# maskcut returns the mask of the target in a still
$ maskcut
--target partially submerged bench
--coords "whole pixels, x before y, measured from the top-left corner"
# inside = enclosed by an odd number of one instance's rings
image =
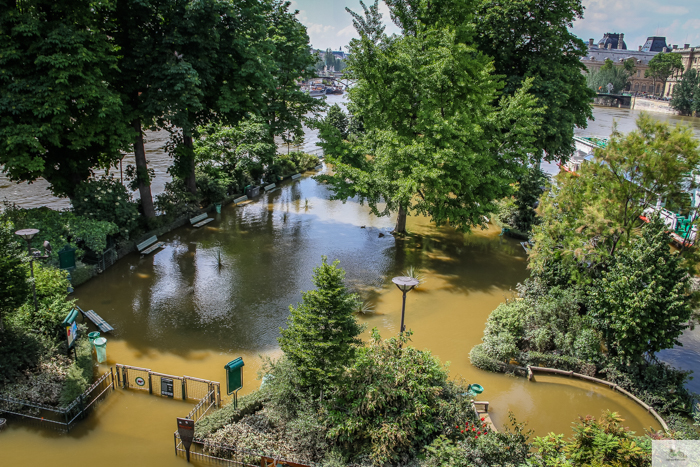
[[[299,179],[301,176],[302,175],[298,173],[291,176],[292,181],[293,180]]]
[[[214,218],[209,218],[207,214],[208,213],[203,213],[190,219],[191,225],[197,228],[201,227],[205,225],[214,220]]]
[[[274,184],[270,184],[264,187],[264,189],[266,192],[271,190],[275,188],[276,188],[276,184],[272,183]]]
[[[248,196],[244,196],[237,198],[233,200],[234,205],[235,204],[238,204],[244,201],[246,201],[248,200]]]
[[[81,312],[83,316],[87,318],[95,324],[99,330],[103,333],[109,332],[114,330],[112,326],[110,325],[93,310],[84,311],[80,307],[76,306],[77,309]]]
[[[164,246],[164,242],[159,242],[155,235],[142,242],[137,245],[137,250],[143,255],[147,255],[160,248]]]

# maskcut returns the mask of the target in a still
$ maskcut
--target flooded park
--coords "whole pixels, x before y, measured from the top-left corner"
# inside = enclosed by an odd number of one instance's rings
[[[494,226],[464,234],[445,227],[437,228],[425,218],[409,217],[407,238],[396,238],[390,235],[395,219],[373,217],[367,207],[352,199],[345,203],[329,200],[331,193],[308,172],[298,180],[281,182],[279,188],[244,204],[224,206],[213,222],[198,230],[185,226],[159,237],[166,247],[149,256],[130,254],[74,292],[81,308],[95,310],[116,330],[106,336],[108,361],[98,369],[101,374],[117,363],[223,382],[225,363],[242,356],[245,361],[242,395],[260,386],[257,374],[264,356],[277,357],[280,353],[277,338],[289,315],[289,306],[301,301],[301,292],[311,288],[312,270],[325,255],[347,271],[346,281],[373,310],[357,317],[366,327],[364,338],[376,327],[385,338],[399,333],[402,295],[390,281],[410,267],[419,270],[425,281],[406,297],[406,327],[413,332],[412,346],[430,351],[449,367],[451,377],[484,386],[480,399],[490,401],[490,414],[498,427],[507,422],[509,410],[537,434],[571,433],[571,425],[580,415],[598,415],[605,410],[620,412],[631,430],[660,429],[655,419],[626,396],[591,383],[556,377],[538,377],[536,381],[478,370],[469,363],[469,350],[480,342],[487,317],[498,304],[515,296],[515,286],[528,277],[526,255],[518,241],[500,236],[501,230]],[[15,423],[2,433],[3,464],[18,465],[30,456],[33,462],[60,466],[73,464],[77,455],[108,466],[131,462],[140,465],[173,465],[187,462],[172,452],[176,418],[188,414],[193,404],[117,389],[84,421],[67,435]],[[66,201],[50,197],[40,183],[19,186],[1,179],[0,197],[29,208],[44,205],[57,209],[68,207]],[[614,119],[622,133],[633,129],[636,112],[623,109],[595,108],[595,120],[581,135],[608,136]],[[688,331],[681,339],[685,347],[663,351],[662,359],[687,370],[700,370],[698,330]],[[156,171],[154,194],[163,189],[170,160],[156,148],[163,135],[153,135],[147,148],[150,164]],[[660,115],[654,117],[691,124],[696,134],[700,134],[699,120]],[[306,150],[315,145],[314,134],[307,133]],[[329,95],[329,103],[343,98]],[[698,391],[697,382],[691,381],[691,389]]]

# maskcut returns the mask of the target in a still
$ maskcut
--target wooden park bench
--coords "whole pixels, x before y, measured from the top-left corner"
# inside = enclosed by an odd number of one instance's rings
[[[214,218],[209,218],[207,217],[207,213],[203,213],[190,219],[191,225],[197,228],[201,227],[205,225],[214,220]]]
[[[114,330],[114,328],[110,325],[93,310],[84,311],[79,307],[75,306],[82,314],[85,317],[92,321],[102,333],[106,333]]]
[[[159,242],[155,235],[142,242],[137,245],[137,250],[143,255],[147,255],[160,248],[164,246],[164,242]]]

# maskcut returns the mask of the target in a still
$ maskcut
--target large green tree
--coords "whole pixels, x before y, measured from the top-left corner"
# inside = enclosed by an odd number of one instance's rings
[[[12,180],[32,182],[41,177],[49,181],[54,195],[73,197],[75,186],[88,178],[96,167],[109,167],[122,157],[120,152],[132,137],[131,129],[121,116],[124,109],[118,90],[112,84],[117,68],[117,48],[103,32],[104,12],[113,10],[114,2],[31,0],[27,1],[1,0],[0,5],[0,164]]]
[[[581,72],[586,69],[580,61],[587,53],[586,45],[570,31],[575,20],[582,18],[584,9],[580,0],[477,0],[475,22],[476,32],[475,39],[478,50],[492,57],[494,61],[495,73],[505,77],[504,95],[513,95],[531,78],[531,84],[527,92],[536,97],[539,105],[547,109],[537,133],[536,149],[538,157],[552,160],[567,159],[574,151],[573,139],[575,127],[584,128],[592,117],[590,102],[594,95],[587,87],[585,79]]]
[[[338,199],[358,196],[369,204],[374,214],[383,216],[398,211],[396,232],[405,232],[407,213],[427,215],[438,225],[447,223],[464,230],[484,223],[484,217],[495,211],[494,201],[511,193],[510,185],[524,168],[523,163],[535,149],[535,133],[539,123],[539,115],[527,83],[512,96],[498,99],[501,84],[494,75],[490,58],[478,51],[473,42],[472,6],[465,2],[418,2],[411,4],[397,1],[388,3],[393,20],[402,28],[404,35],[388,37],[377,30],[382,18],[377,8],[365,8],[365,18],[354,15],[360,38],[351,42],[347,71],[358,83],[348,91],[353,118],[363,122],[365,133],[350,141],[342,140],[338,129],[331,125],[324,125],[320,133],[327,156],[335,168],[335,175],[322,178],[330,183]]]
[[[692,182],[694,172],[700,161],[700,146],[688,127],[680,126],[672,127],[643,113],[637,121],[637,129],[625,135],[615,131],[604,149],[595,150],[595,160],[584,164],[578,174],[560,173],[550,192],[541,198],[540,213],[543,222],[535,228],[534,243],[529,265],[537,274],[553,264],[566,265],[572,274],[599,272],[607,260],[615,256],[620,246],[627,245],[643,222],[640,217],[647,208],[656,206],[659,201],[682,194]]]
[[[630,77],[633,73],[634,69],[627,66],[616,66],[612,60],[606,59],[604,65],[598,70],[590,72],[586,77],[586,81],[590,89],[598,93],[609,93],[616,94],[621,92],[627,87]],[[612,89],[608,90],[608,84],[612,84]],[[630,63],[625,61],[625,64]]]
[[[679,253],[670,251],[670,237],[663,222],[654,218],[651,223],[642,228],[642,234],[632,240],[630,247],[620,252],[611,268],[603,271],[601,279],[592,292],[592,313],[597,327],[603,332],[609,354],[625,363],[641,363],[644,357],[653,357],[656,352],[679,345],[678,338],[688,326],[688,321],[691,316],[690,297],[690,276]]]
[[[272,85],[270,76],[274,74],[273,64],[267,57],[269,49],[266,18],[274,8],[272,2],[251,0],[232,2],[217,0],[208,0],[196,2],[184,2],[182,16],[176,19],[181,23],[172,29],[171,47],[177,51],[178,60],[188,61],[196,73],[200,107],[181,107],[161,125],[175,127],[173,142],[175,163],[171,171],[174,175],[184,179],[187,190],[196,194],[194,145],[193,140],[200,137],[197,128],[213,124],[235,127],[249,112],[257,110],[263,103],[263,96],[267,88]]]
[[[302,91],[298,82],[315,76],[315,56],[309,53],[309,39],[306,29],[296,17],[299,11],[289,11],[290,1],[270,0],[271,5],[265,18],[267,25],[267,41],[269,53],[267,57],[270,61],[269,82],[263,97],[263,104],[256,113],[265,120],[269,128],[270,138],[279,137],[287,144],[296,141],[303,136],[303,126],[308,114],[318,111],[323,103]]]
[[[656,94],[656,82],[661,81],[663,85],[661,86],[662,94],[668,77],[677,72],[682,73],[684,69],[682,62],[682,56],[678,53],[659,53],[652,58],[649,62],[647,70],[645,72],[645,77],[652,78],[654,94]]]
[[[700,109],[700,79],[696,69],[691,69],[682,75],[679,83],[674,87],[672,98],[669,105],[676,110],[684,114],[689,114]]]
[[[328,264],[324,256],[321,265],[314,269],[313,282],[317,290],[302,292],[302,301],[296,308],[290,306],[291,315],[288,321],[288,327],[282,330],[279,340],[282,349],[297,369],[302,379],[301,384],[317,394],[337,382],[347,366],[353,359],[357,346],[362,343],[358,336],[363,330],[354,317],[354,312],[358,308],[359,298],[348,291],[344,283],[345,271],[338,267],[339,261]]]

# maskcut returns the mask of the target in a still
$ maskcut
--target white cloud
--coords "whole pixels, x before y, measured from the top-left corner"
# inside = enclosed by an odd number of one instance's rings
[[[356,31],[356,30],[353,25],[349,25],[337,32],[336,36],[338,37],[345,38],[349,38],[358,37]]]
[[[324,34],[332,31],[336,29],[335,28],[334,26],[319,24],[310,23],[310,24],[305,25],[307,26],[307,30],[309,34]]]

